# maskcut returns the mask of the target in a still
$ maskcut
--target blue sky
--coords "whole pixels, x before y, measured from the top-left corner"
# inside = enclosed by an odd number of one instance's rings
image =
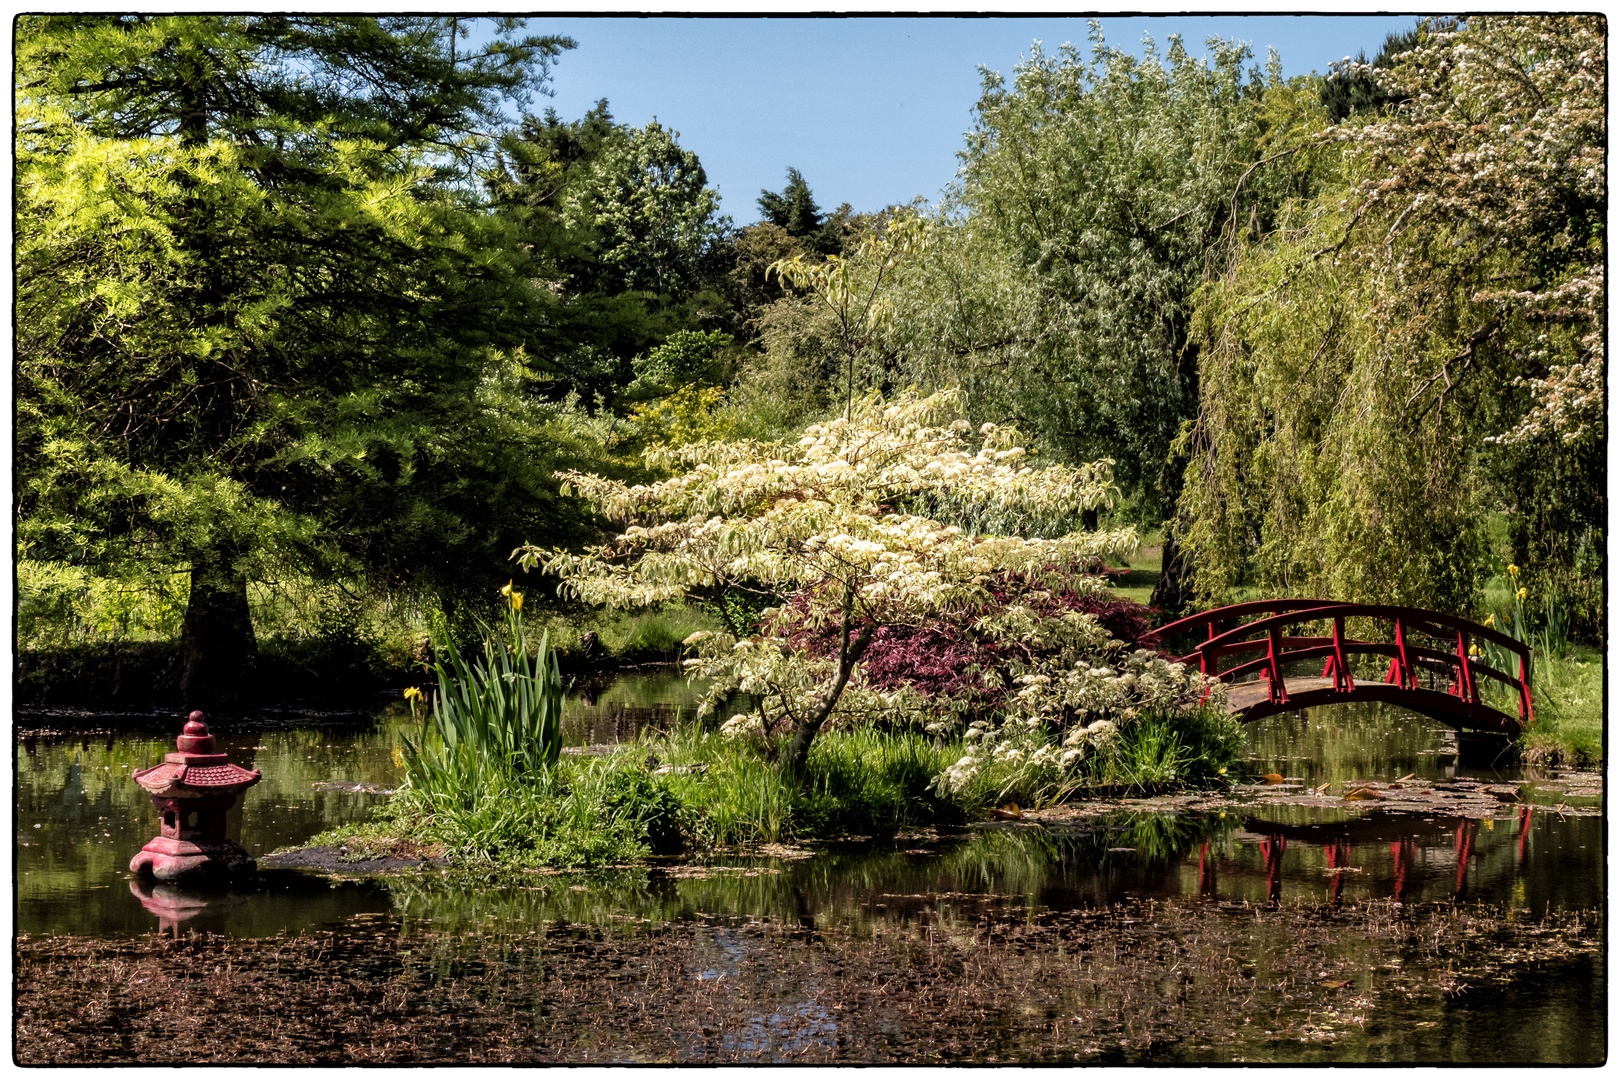
[[[528,32],[566,34],[579,43],[555,65],[554,98],[534,100],[533,112],[552,105],[564,119],[576,119],[605,96],[616,121],[639,126],[654,118],[680,132],[680,144],[698,154],[727,214],[743,225],[759,218],[755,199],[762,188],[781,190],[788,165],[800,169],[824,210],[846,201],[863,212],[921,196],[933,200],[952,178],[980,87],[980,65],[1009,76],[1037,39],[1049,53],[1066,41],[1087,48],[1088,24],[1085,18],[1032,17],[838,18],[551,17],[531,16]],[[1173,32],[1197,55],[1210,35],[1248,41],[1262,67],[1268,45],[1277,48],[1287,75],[1326,70],[1329,63],[1362,50],[1374,56],[1387,34],[1414,26],[1415,15],[1268,16],[1132,16],[1101,19],[1108,43],[1140,53],[1144,33],[1162,45]]]

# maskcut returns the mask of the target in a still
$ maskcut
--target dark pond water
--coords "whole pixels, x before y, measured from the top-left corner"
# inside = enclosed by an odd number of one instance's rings
[[[859,937],[909,927],[958,927],[986,919],[1024,921],[1148,900],[1203,903],[1210,911],[1322,903],[1329,910],[1396,901],[1403,905],[1474,904],[1538,916],[1605,906],[1604,818],[1569,811],[1597,800],[1537,789],[1540,776],[1459,763],[1446,732],[1432,721],[1385,708],[1340,708],[1261,721],[1247,734],[1256,769],[1315,784],[1416,776],[1520,783],[1529,800],[1481,819],[1295,806],[1235,806],[1204,812],[1115,814],[1044,829],[1009,823],[921,841],[819,847],[811,858],[716,857],[682,865],[577,877],[537,875],[518,883],[471,882],[429,874],[378,882],[338,881],[281,870],[233,893],[197,895],[135,882],[128,860],[156,831],[156,815],[129,773],[158,761],[174,745],[167,723],[120,724],[115,733],[75,734],[22,719],[16,752],[16,928],[19,934],[118,938],[196,929],[248,938],[352,926],[383,917],[401,933],[578,923],[622,930],[687,920],[708,926],[714,919],[831,928]],[[234,762],[264,773],[235,813],[231,830],[252,855],[298,844],[334,823],[362,818],[400,778],[397,755],[411,722],[396,709],[373,721],[219,726],[215,737]],[[1604,1053],[1603,953],[1538,965],[1495,993],[1565,1034],[1546,1060],[1591,1061]],[[570,745],[581,747],[632,738],[640,726],[675,723],[692,696],[679,678],[637,676],[571,703],[565,726]],[[1502,1034],[1467,1006],[1408,1035],[1450,1039],[1432,1060],[1499,1060]],[[1430,1060],[1414,1041],[1391,1060]]]

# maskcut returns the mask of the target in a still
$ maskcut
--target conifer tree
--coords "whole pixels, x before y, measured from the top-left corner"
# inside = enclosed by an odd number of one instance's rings
[[[16,26],[17,521],[20,554],[120,573],[147,563],[190,570],[181,687],[189,705],[217,708],[250,701],[255,643],[245,592],[249,576],[353,570],[444,583],[453,564],[498,550],[521,513],[530,529],[545,512],[545,482],[518,418],[490,403],[510,380],[504,362],[522,324],[543,316],[544,293],[530,285],[522,251],[478,205],[472,180],[505,102],[541,89],[567,38],[518,36],[522,20],[499,19],[491,42],[469,51],[467,19],[432,17],[50,15],[21,17]]]

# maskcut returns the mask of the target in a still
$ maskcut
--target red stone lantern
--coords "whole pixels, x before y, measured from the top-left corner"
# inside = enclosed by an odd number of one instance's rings
[[[242,847],[226,837],[226,816],[241,791],[260,780],[259,770],[246,770],[227,762],[227,754],[214,752],[214,742],[200,712],[193,711],[177,741],[178,752],[167,754],[163,763],[134,773],[132,778],[147,792],[160,815],[161,831],[130,862],[132,872],[164,882],[176,882],[250,872],[257,867]]]

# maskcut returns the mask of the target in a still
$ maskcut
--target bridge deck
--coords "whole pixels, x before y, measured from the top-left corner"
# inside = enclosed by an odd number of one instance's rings
[[[1226,713],[1231,714],[1243,713],[1262,703],[1269,703],[1269,683],[1267,679],[1262,678],[1248,682],[1228,686]],[[1284,681],[1289,695],[1295,695],[1315,690],[1332,689],[1335,681],[1330,677],[1289,677]]]

